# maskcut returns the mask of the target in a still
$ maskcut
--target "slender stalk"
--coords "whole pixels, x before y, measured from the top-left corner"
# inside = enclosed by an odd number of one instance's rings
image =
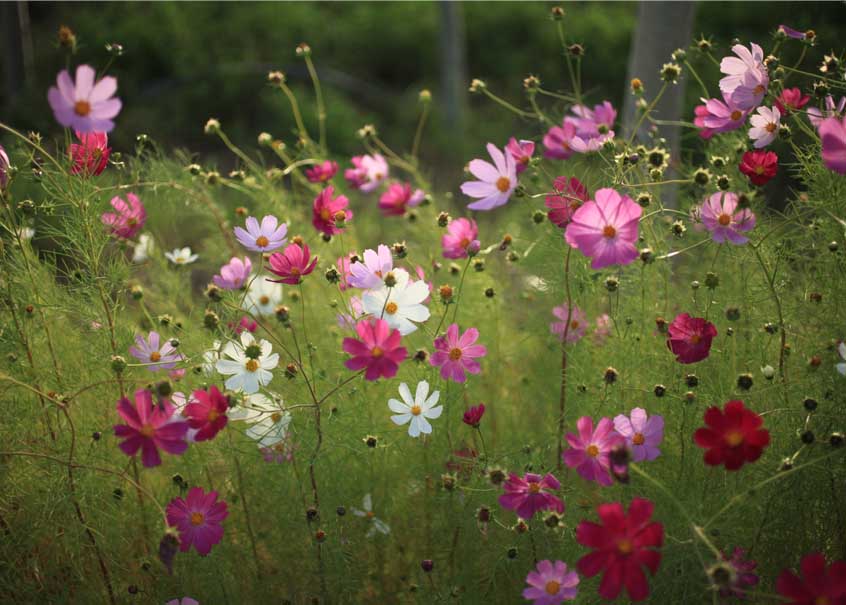
[[[318,113],[319,143],[321,150],[324,154],[327,152],[326,139],[326,123],[327,115],[320,84],[319,78],[309,53],[306,53],[304,57],[309,74],[312,81],[315,93]]]
[[[567,384],[567,352],[566,348],[567,340],[572,314],[572,299],[569,280],[570,262],[572,247],[567,246],[567,250],[564,269],[565,279],[564,278],[567,309],[567,317],[562,337],[561,352],[561,383],[559,397],[559,407],[557,453],[557,470],[561,471],[563,460],[563,448],[566,404]]]

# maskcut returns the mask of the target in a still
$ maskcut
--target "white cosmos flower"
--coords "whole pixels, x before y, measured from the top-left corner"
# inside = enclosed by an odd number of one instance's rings
[[[220,360],[221,350],[222,345],[221,341],[215,340],[211,349],[208,350],[203,353],[203,363],[202,367],[204,375],[209,376],[213,374],[215,370],[215,366],[218,360]]]
[[[845,361],[840,363],[836,364],[836,368],[838,372],[842,375],[846,375],[846,342],[841,342],[838,346],[838,352],[841,357]]]
[[[184,412],[187,405],[197,401],[192,397],[188,397],[182,392],[177,391],[172,393],[170,400],[175,409],[174,413],[168,422],[184,422],[186,418]],[[200,429],[199,428],[195,429],[189,427],[188,431],[186,433],[186,441],[189,443],[194,443],[196,442],[195,438]]]
[[[273,315],[276,307],[280,304],[283,291],[282,284],[268,281],[264,275],[252,276],[247,281],[250,285],[247,293],[244,299],[244,309],[249,313],[254,315],[267,316]]]
[[[272,347],[268,341],[263,339],[258,343],[251,332],[245,331],[240,336],[240,344],[233,341],[226,344],[221,351],[221,358],[215,364],[215,368],[219,373],[231,376],[224,382],[227,389],[240,390],[248,394],[256,393],[260,386],[266,386],[274,377],[270,370],[274,369],[279,364],[279,356],[275,353],[271,353]]]
[[[175,249],[171,252],[166,252],[165,257],[175,264],[180,265],[187,264],[195,262],[198,258],[198,254],[193,254],[190,247],[186,247],[179,249],[180,248]]]
[[[428,434],[432,432],[432,425],[426,420],[439,418],[443,410],[442,406],[435,407],[439,400],[440,392],[436,390],[429,396],[429,383],[425,381],[420,381],[417,386],[415,395],[413,398],[407,383],[400,383],[399,392],[403,402],[395,399],[389,399],[388,406],[396,414],[391,416],[391,420],[398,425],[409,424],[408,435],[417,438],[421,433]]]
[[[391,272],[395,279],[395,285],[391,287],[385,286],[364,293],[362,301],[365,313],[385,320],[391,328],[398,329],[402,335],[406,335],[417,330],[417,326],[411,322],[425,322],[430,316],[430,310],[421,303],[431,295],[428,286],[424,280],[411,282],[408,272],[403,269],[396,269]]]
[[[133,252],[132,262],[137,263],[141,263],[146,261],[155,249],[155,245],[152,236],[146,233],[142,233],[138,238],[138,242],[134,245]]]
[[[362,503],[363,510],[352,507],[351,510],[355,516],[368,518],[371,522],[371,526],[366,535],[367,537],[371,537],[378,532],[386,535],[390,533],[390,527],[385,523],[376,517],[372,509],[372,498],[369,493],[364,496]]]
[[[24,226],[17,230],[17,234],[21,241],[28,241],[32,239],[35,235],[35,231],[33,228]]]
[[[271,447],[282,441],[287,437],[289,425],[292,419],[292,415],[283,408],[281,398],[271,399],[259,392],[250,396],[243,407],[234,411],[236,418],[251,424],[250,428],[246,431],[247,436],[257,441],[260,448]]]

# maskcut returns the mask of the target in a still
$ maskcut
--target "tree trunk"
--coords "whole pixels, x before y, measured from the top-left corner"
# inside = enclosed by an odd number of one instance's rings
[[[461,3],[443,0],[439,3],[441,24],[439,41],[441,65],[441,99],[440,104],[443,109],[446,123],[449,129],[459,138],[463,130],[463,109],[468,85],[466,71],[466,62],[464,25]]]

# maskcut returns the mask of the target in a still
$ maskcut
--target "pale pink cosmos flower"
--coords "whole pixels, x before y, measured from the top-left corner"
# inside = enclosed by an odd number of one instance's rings
[[[110,203],[116,212],[102,213],[101,218],[102,223],[109,227],[115,236],[126,239],[132,238],[142,230],[146,221],[146,209],[135,193],[127,193],[127,202],[118,196],[112,197]]]
[[[72,80],[67,70],[62,70],[57,77],[57,86],[51,87],[48,92],[48,100],[56,119],[62,126],[71,128],[81,133],[98,132],[110,132],[114,127],[113,118],[121,111],[121,101],[113,96],[117,89],[117,80],[113,77],[107,76],[95,82],[96,72],[90,65],[79,65],[76,71],[76,81]]]
[[[151,331],[146,339],[141,335],[136,335],[135,346],[129,348],[129,353],[142,363],[147,364],[147,370],[154,372],[160,370],[172,369],[183,357],[172,345],[169,339],[163,340],[157,332]]]
[[[626,441],[627,445],[631,452],[631,458],[632,462],[651,461],[658,457],[661,453],[658,447],[663,439],[664,423],[663,417],[659,415],[648,416],[644,409],[638,407],[631,410],[630,416],[620,414],[614,418],[614,428]]]
[[[521,140],[511,137],[506,147],[506,151],[516,160],[516,170],[518,175],[525,171],[535,151],[535,142],[528,140]]]
[[[564,340],[566,332],[566,342],[571,343],[578,342],[584,336],[588,326],[586,314],[580,309],[574,305],[570,313],[567,303],[565,303],[552,309],[553,315],[561,321],[550,323],[550,329],[551,333],[557,335],[560,340]]]
[[[642,208],[630,198],[610,188],[602,188],[595,193],[595,199],[584,204],[573,214],[572,219],[565,232],[566,240],[571,247],[576,248],[592,259],[591,268],[597,269],[616,264],[624,265],[633,262],[639,255],[636,245],[638,234],[638,223],[642,213]]]
[[[367,290],[381,288],[384,284],[383,279],[393,268],[393,260],[390,248],[384,244],[380,244],[375,251],[367,248],[363,254],[363,261],[352,263],[349,270],[350,274],[348,281],[350,286]]]
[[[807,111],[807,116],[809,120],[815,128],[819,128],[824,119],[832,117],[842,117],[846,108],[846,96],[841,97],[836,105],[834,99],[831,95],[827,95],[825,102],[825,109],[823,110],[816,107],[810,107]]]
[[[564,505],[561,499],[551,493],[560,489],[560,482],[551,474],[542,475],[531,473],[527,473],[524,478],[509,472],[509,478],[503,485],[505,492],[498,500],[502,507],[510,510],[514,510],[521,519],[531,519],[537,511],[550,510],[562,515],[564,511]]]
[[[252,265],[250,259],[246,257],[242,260],[236,257],[232,257],[229,262],[220,268],[219,274],[213,276],[213,283],[224,290],[235,290],[244,286],[250,276]]]
[[[448,233],[442,236],[442,241],[443,257],[453,259],[466,258],[472,254],[476,254],[480,248],[480,243],[478,239],[478,228],[475,220],[462,217],[451,221],[447,227]]]
[[[461,186],[461,191],[469,197],[479,198],[467,206],[471,210],[489,210],[507,204],[517,185],[517,178],[516,161],[510,153],[505,154],[493,144],[487,143],[487,150],[493,160],[494,164],[480,159],[475,159],[470,162],[468,167],[471,174],[480,180],[464,182]]]
[[[173,599],[167,602],[166,605],[200,605],[200,603],[194,599],[186,596],[181,599]]]
[[[732,103],[738,108],[742,110],[746,109],[750,110],[760,104],[768,88],[769,80],[767,69],[763,64],[764,55],[762,48],[753,42],[750,46],[751,50],[739,44],[733,46],[732,50],[738,57],[724,57],[720,64],[720,71],[727,75],[720,80],[719,86],[724,96],[730,98]]]
[[[822,121],[818,127],[818,131],[821,139],[822,147],[821,155],[824,165],[831,170],[841,175],[846,174],[846,117],[842,120],[835,118],[829,118]]]
[[[598,345],[602,345],[611,335],[612,329],[612,321],[610,317],[606,312],[596,318],[595,323],[595,327],[593,335],[594,336],[594,340]]]
[[[522,595],[524,599],[534,601],[533,605],[562,605],[562,601],[574,601],[578,592],[579,577],[576,571],[568,570],[567,564],[558,560],[554,562],[547,560],[543,560],[537,563],[536,570],[528,572],[526,579],[528,587],[523,590]]]
[[[485,346],[475,344],[480,334],[476,328],[468,328],[461,336],[458,324],[453,323],[448,328],[445,336],[441,336],[435,339],[434,344],[435,351],[430,357],[430,365],[441,368],[440,374],[443,379],[462,383],[466,381],[465,371],[474,374],[480,374],[481,366],[475,358],[483,357],[488,353]]]
[[[111,150],[108,146],[108,137],[106,133],[98,132],[84,133],[77,131],[76,135],[80,142],[71,144],[68,149],[72,162],[71,173],[75,175],[94,176],[101,174],[107,165]]]
[[[405,214],[408,208],[418,206],[424,199],[425,193],[419,188],[412,191],[410,183],[392,183],[384,193],[380,197],[378,205],[383,215],[388,216],[401,216]]]
[[[768,108],[766,107],[759,107],[756,113],[750,117],[750,122],[752,126],[748,132],[750,139],[755,141],[753,146],[758,149],[765,147],[774,141],[778,135],[781,115],[777,107]]]
[[[353,256],[358,256],[354,251],[344,256],[338,258],[336,262],[336,267],[340,277],[338,284],[340,290],[344,291],[350,286],[349,279],[351,275],[351,267],[352,263],[351,260]]]
[[[366,193],[373,192],[389,175],[389,165],[383,156],[377,153],[372,155],[355,156],[351,160],[354,167],[346,170],[344,175],[346,180],[353,188],[358,189]]]
[[[613,128],[617,113],[610,102],[607,100],[591,109],[583,105],[574,105],[571,110],[575,117],[569,118],[576,127],[576,135],[584,140],[602,137],[610,133],[612,139],[614,135]]]
[[[267,252],[275,250],[285,245],[288,226],[284,223],[280,224],[275,216],[267,215],[262,218],[261,225],[256,218],[251,216],[246,219],[246,230],[241,227],[235,227],[234,232],[239,242],[250,251],[259,252]]]
[[[315,165],[304,171],[307,180],[312,183],[324,183],[330,181],[337,172],[339,167],[337,162],[328,160]]]
[[[587,416],[582,416],[577,422],[578,434],[568,433],[567,438],[570,447],[563,455],[564,462],[571,468],[575,468],[584,479],[597,482],[601,485],[608,486],[612,485],[613,481],[609,471],[610,467],[610,453],[613,448],[624,441],[623,437],[614,430],[612,421],[608,418],[601,418],[594,432],[593,420]]]
[[[343,329],[355,330],[358,322],[365,314],[362,299],[356,296],[352,296],[349,300],[349,307],[350,313],[341,313],[336,316],[338,326]]]
[[[729,242],[736,245],[741,245],[749,242],[748,238],[740,233],[752,230],[756,223],[756,218],[753,212],[747,208],[737,211],[738,203],[738,195],[732,192],[715,192],[701,205],[700,218],[707,231],[711,232],[713,241],[717,243]]]
[[[5,188],[8,183],[8,172],[10,167],[10,163],[9,158],[5,150],[1,144],[0,146],[0,189]]]

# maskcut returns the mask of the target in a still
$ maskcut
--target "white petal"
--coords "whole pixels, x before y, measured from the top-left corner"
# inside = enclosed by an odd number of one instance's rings
[[[438,406],[433,408],[426,410],[422,413],[423,416],[430,419],[436,419],[440,417],[443,411],[443,406]]]
[[[418,419],[420,419],[420,416],[414,416],[409,424],[408,433],[410,436],[415,438],[419,436],[421,431],[420,430]]]
[[[388,404],[390,410],[398,414],[406,414],[410,412],[410,407],[397,400],[392,398],[393,399],[389,399]]]
[[[416,390],[415,396],[414,403],[419,406],[423,406],[428,395],[429,391],[429,383],[424,380],[418,383]]]
[[[372,500],[371,493],[370,495],[369,493],[364,496],[362,504],[363,504],[363,509],[366,511],[371,512],[372,510]]]
[[[430,434],[432,431],[432,426],[425,417],[421,414],[422,415],[416,417],[418,424],[419,428],[419,432],[426,434]]]
[[[415,401],[411,394],[411,392],[407,383],[404,382],[399,385],[399,391],[400,395],[409,408],[414,405]]]
[[[409,413],[398,415],[391,415],[391,420],[397,425],[403,425],[409,422],[413,416]]]

